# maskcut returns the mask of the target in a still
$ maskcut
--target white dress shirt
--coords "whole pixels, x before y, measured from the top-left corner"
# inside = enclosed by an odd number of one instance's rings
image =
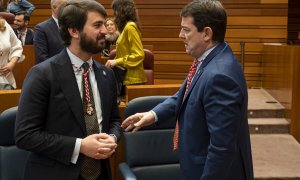
[[[99,128],[99,132],[103,131],[102,130],[102,126],[101,121],[102,123],[102,117],[101,102],[100,95],[98,90],[97,83],[94,70],[91,68],[90,72],[89,73],[89,78],[93,94],[96,112]],[[82,99],[83,94],[82,79],[83,68],[82,70],[81,65],[86,62],[76,56],[67,48],[67,52],[70,58],[72,64],[78,87]],[[80,151],[81,139],[77,137],[75,146],[71,160],[72,163],[76,164]],[[87,62],[91,67],[92,67],[93,61],[91,57]]]

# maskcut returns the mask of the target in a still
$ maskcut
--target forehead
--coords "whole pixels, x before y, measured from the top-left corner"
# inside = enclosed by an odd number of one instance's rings
[[[104,23],[105,19],[105,17],[101,14],[99,12],[93,11],[89,11],[87,14],[87,22],[93,23],[94,22],[100,21]]]
[[[112,20],[108,20],[107,19],[106,24],[114,24]]]
[[[16,15],[15,18],[15,19],[22,20],[24,19],[24,15],[22,14],[18,14],[20,15]]]
[[[189,28],[193,27],[197,27],[194,25],[194,21],[193,17],[189,16],[185,17],[182,17],[181,26],[186,27],[191,27]]]

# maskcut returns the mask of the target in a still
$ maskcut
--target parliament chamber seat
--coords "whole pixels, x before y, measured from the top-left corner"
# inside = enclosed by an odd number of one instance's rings
[[[136,179],[141,180],[163,180],[168,179],[177,180],[181,180],[179,161],[177,151],[173,151],[173,134],[176,121],[175,116],[170,119],[166,119],[159,123],[159,125],[154,124],[150,126],[145,127],[134,133],[128,132],[124,132],[125,154],[125,162],[119,164],[119,169],[125,180],[132,180]],[[146,96],[133,99],[128,104],[125,110],[125,118],[138,112],[143,112],[151,110],[155,106],[165,100],[169,96]]]
[[[7,12],[0,12],[0,16],[4,18],[7,22],[9,24],[13,24],[15,16],[14,14]]]
[[[3,111],[0,115],[0,180],[21,180],[22,178],[25,167],[25,165],[29,155],[29,151],[22,150],[16,147],[15,142],[14,134],[16,114],[18,109],[17,107],[13,107]]]

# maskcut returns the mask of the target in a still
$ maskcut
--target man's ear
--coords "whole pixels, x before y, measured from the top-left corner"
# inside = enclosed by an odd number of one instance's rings
[[[212,40],[213,34],[213,32],[211,28],[209,27],[204,27],[203,31],[204,33],[204,40],[209,41],[207,40]]]
[[[68,28],[68,31],[71,37],[76,38],[76,39],[79,38],[80,35],[78,34],[80,34],[78,30],[74,28]]]

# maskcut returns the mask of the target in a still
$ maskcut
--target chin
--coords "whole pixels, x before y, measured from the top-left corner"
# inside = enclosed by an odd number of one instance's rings
[[[190,55],[192,55],[190,50],[186,49],[186,53]]]

